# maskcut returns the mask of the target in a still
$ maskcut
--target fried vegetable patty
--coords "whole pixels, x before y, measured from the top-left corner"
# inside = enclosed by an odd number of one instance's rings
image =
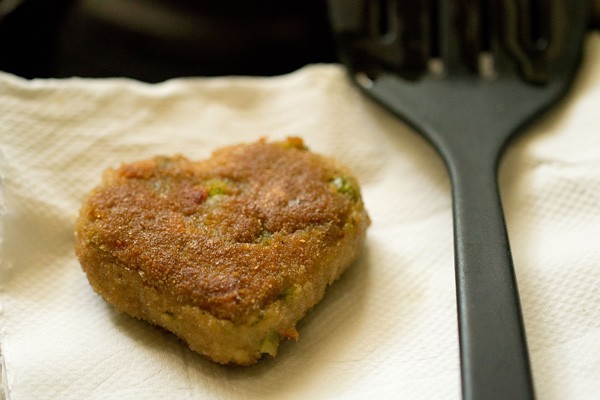
[[[370,221],[362,201],[357,181],[347,168],[333,160],[310,152],[299,138],[289,138],[285,141],[270,143],[265,141],[228,147],[216,151],[210,159],[197,163],[182,156],[160,157],[128,164],[105,171],[101,185],[93,190],[83,203],[76,226],[76,253],[92,287],[109,303],[122,312],[162,327],[176,334],[194,350],[219,363],[247,365],[254,363],[265,353],[275,355],[281,338],[297,339],[295,325],[323,296],[326,288],[352,263],[361,247]]]

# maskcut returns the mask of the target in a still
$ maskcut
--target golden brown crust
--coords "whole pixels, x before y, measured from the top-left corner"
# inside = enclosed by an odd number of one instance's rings
[[[169,299],[165,307],[190,307],[222,322],[227,320],[235,326],[252,325],[271,307],[280,303],[293,288],[310,288],[309,296],[317,297],[294,315],[294,320],[277,327],[280,335],[295,336],[293,325],[321,297],[326,285],[330,283],[350,264],[362,242],[369,220],[363,205],[357,183],[347,169],[332,160],[307,151],[300,139],[291,138],[284,142],[268,143],[263,140],[253,144],[233,146],[219,150],[208,161],[192,162],[181,156],[156,158],[125,165],[105,173],[102,184],[91,193],[84,203],[76,226],[77,238],[76,251],[92,285],[104,297],[123,311],[176,331],[150,314],[140,299],[142,288]],[[119,276],[137,280],[133,286],[119,285]]]

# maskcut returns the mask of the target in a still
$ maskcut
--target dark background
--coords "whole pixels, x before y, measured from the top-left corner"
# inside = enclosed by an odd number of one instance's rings
[[[309,63],[334,61],[335,57],[327,17],[325,0],[85,0],[0,0],[0,69],[28,78],[81,76],[90,77],[124,76],[150,82],[155,82],[178,76],[251,75],[275,75],[293,71]]]

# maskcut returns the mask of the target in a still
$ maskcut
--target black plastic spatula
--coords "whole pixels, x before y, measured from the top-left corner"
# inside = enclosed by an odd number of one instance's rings
[[[379,0],[329,0],[331,22],[336,35],[340,56],[354,82],[371,97],[407,122],[426,137],[443,157],[451,178],[453,201],[456,279],[463,397],[467,399],[532,399],[534,394],[517,286],[497,184],[497,168],[502,151],[511,136],[556,102],[568,89],[580,60],[583,38],[588,20],[588,3],[581,0],[429,0],[425,1]]]

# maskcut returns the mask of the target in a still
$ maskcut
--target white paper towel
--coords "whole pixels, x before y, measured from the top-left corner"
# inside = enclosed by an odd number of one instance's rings
[[[179,79],[152,85],[121,79],[25,80],[0,72],[0,163],[2,198],[2,250],[0,270],[0,347],[3,360],[5,395],[10,400],[43,399],[153,399],[169,398],[244,399],[363,399],[367,398],[458,399],[460,392],[454,282],[450,188],[443,164],[429,145],[404,124],[355,91],[338,65],[313,65],[289,75],[270,78],[207,78]],[[193,159],[203,159],[220,146],[257,140],[261,136],[277,139],[290,135],[301,135],[312,150],[340,159],[358,175],[372,223],[363,255],[299,325],[300,341],[281,345],[279,356],[246,368],[221,367],[190,351],[167,332],[117,313],[91,290],[73,252],[73,225],[83,196],[99,182],[101,173],[106,167],[159,154],[182,153]],[[501,185],[523,306],[538,399],[598,399],[600,391],[600,35],[589,37],[584,64],[571,95],[561,104],[512,144],[501,166]]]

